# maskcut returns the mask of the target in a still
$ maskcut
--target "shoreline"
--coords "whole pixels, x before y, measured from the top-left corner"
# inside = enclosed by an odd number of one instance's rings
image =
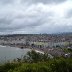
[[[41,50],[36,48],[37,49],[33,48],[22,48],[9,46],[8,45],[6,46],[7,45],[3,46],[5,45],[0,45],[0,47],[9,47],[14,48],[25,49],[30,49],[36,51],[36,52],[44,54],[44,51]]]

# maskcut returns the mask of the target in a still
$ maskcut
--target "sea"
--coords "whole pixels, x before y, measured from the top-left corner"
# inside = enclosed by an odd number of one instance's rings
[[[31,49],[25,49],[27,48],[22,49],[15,47],[5,46],[1,46],[0,44],[0,63],[2,63],[13,60],[19,58],[21,58],[26,55],[28,51],[31,51]]]

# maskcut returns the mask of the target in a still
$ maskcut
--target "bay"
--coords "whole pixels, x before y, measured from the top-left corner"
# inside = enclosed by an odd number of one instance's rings
[[[9,60],[14,60],[12,59],[20,58],[25,55],[26,55],[27,52],[31,50],[32,49],[22,49],[14,47],[5,46],[1,46],[0,44],[0,62],[5,62]]]

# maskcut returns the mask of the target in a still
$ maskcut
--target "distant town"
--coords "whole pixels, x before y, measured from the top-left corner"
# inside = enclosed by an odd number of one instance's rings
[[[62,33],[58,34],[20,34],[6,35],[0,35],[0,45],[13,47],[17,47],[22,49],[27,48],[29,48],[35,50],[35,49],[38,50],[42,51],[46,53],[48,53],[53,56],[57,57],[61,56],[68,57],[72,57],[72,33]]]

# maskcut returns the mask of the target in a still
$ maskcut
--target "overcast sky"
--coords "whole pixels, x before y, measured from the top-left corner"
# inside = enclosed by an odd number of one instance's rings
[[[52,33],[67,32],[72,32],[72,0],[0,0],[0,34],[11,34],[15,33],[13,34],[18,33],[16,34],[20,33],[18,34],[22,33],[27,34],[30,33],[28,34],[32,33],[30,34],[34,33],[32,34],[39,33]]]

